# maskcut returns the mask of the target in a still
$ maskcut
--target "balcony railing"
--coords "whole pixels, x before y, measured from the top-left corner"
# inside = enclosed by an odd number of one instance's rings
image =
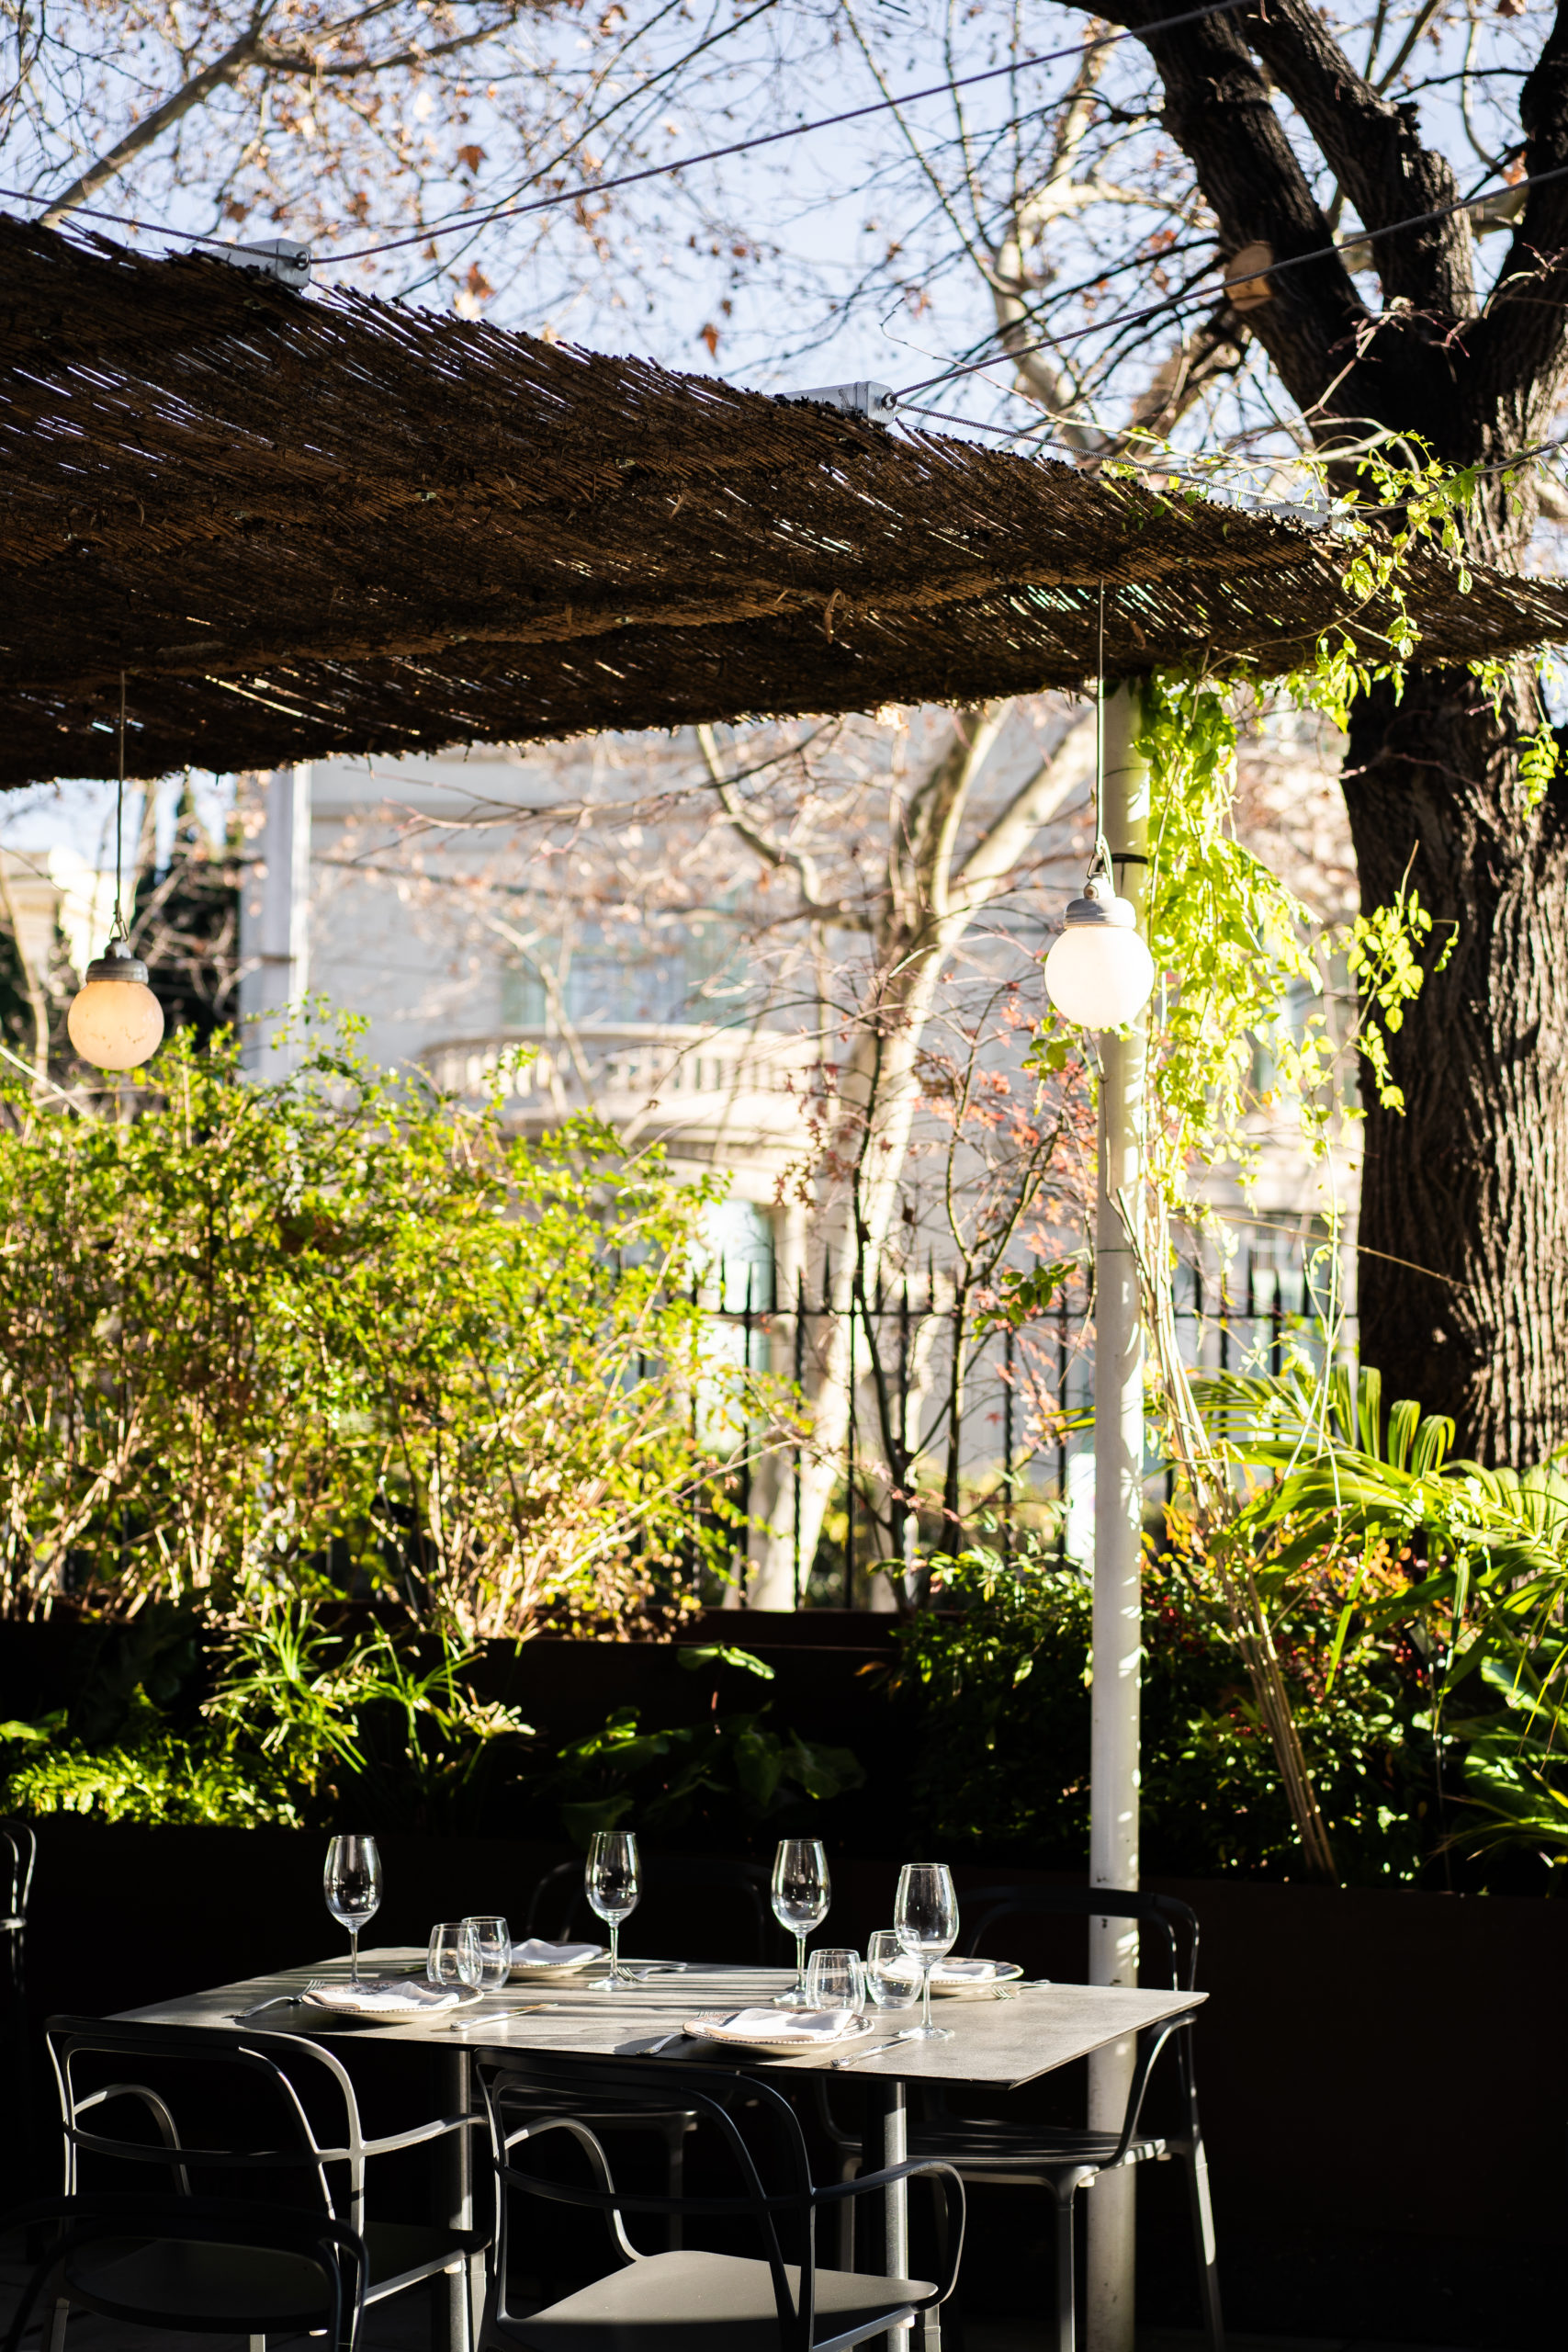
[[[444,1091],[472,1097],[494,1090],[527,1121],[545,1124],[570,1111],[592,1108],[616,1125],[630,1121],[689,1129],[720,1128],[737,1140],[752,1135],[761,1141],[796,1133],[804,1104],[820,1085],[821,1055],[815,1042],[773,1030],[713,1030],[696,1024],[585,1024],[569,1039],[544,1027],[522,1027],[440,1042],[425,1049],[421,1059]],[[532,1049],[528,1059],[515,1065],[508,1057],[518,1046]]]

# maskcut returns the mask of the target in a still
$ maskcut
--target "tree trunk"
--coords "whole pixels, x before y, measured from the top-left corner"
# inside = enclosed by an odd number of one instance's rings
[[[1404,1112],[1380,1107],[1368,1082],[1359,1265],[1361,1358],[1382,1373],[1386,1398],[1411,1397],[1454,1419],[1459,1450],[1491,1464],[1533,1464],[1568,1438],[1568,793],[1556,785],[1532,815],[1520,782],[1517,741],[1540,722],[1534,684],[1528,673],[1502,700],[1502,724],[1473,678],[1460,673],[1416,673],[1399,700],[1382,685],[1357,706],[1343,782],[1366,909],[1389,904],[1405,874],[1434,920],[1424,985],[1389,1040],[1393,1077],[1404,1094]]]

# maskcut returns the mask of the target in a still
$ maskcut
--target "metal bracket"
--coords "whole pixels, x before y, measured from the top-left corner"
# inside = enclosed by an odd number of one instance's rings
[[[311,273],[311,254],[309,245],[292,239],[280,238],[252,244],[204,249],[215,257],[236,266],[262,271],[284,285],[299,291],[310,287]]]
[[[889,388],[878,382],[863,380],[778,395],[782,399],[795,402],[804,401],[833,407],[842,413],[855,414],[877,421],[886,421],[895,413],[898,405],[897,394]]]

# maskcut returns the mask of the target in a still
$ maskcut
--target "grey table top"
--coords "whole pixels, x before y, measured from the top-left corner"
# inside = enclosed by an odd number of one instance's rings
[[[793,1972],[693,1963],[613,1995],[572,1984],[529,1985],[516,1979],[456,2021],[448,2015],[374,2022],[309,2006],[279,2007],[251,2021],[255,2030],[299,2033],[321,2041],[373,2039],[377,2043],[412,2043],[450,2052],[464,2048],[499,2054],[530,2049],[635,2056],[700,2012],[767,2002],[793,1983]],[[1022,1989],[1007,1998],[937,1998],[932,2016],[954,2033],[952,2041],[887,2044],[850,2070],[867,2079],[1018,2086],[1204,2002],[1206,1995],[1054,1983]],[[237,2012],[303,1986],[310,1978],[347,1978],[347,1961],[336,1953],[330,1960],[120,2013],[129,2019],[232,2029]],[[832,2049],[777,2056],[685,2040],[663,2054],[685,2064],[712,2059],[733,2067],[798,2071],[826,2068],[836,2052]],[[361,1954],[362,1970],[370,1974],[421,1973],[424,1953],[416,1948],[385,1948]],[[891,2036],[914,2018],[908,2013],[876,2013],[877,2033]]]

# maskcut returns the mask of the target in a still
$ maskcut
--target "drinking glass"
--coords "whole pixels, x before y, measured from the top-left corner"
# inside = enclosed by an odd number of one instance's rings
[[[511,1969],[511,1933],[508,1920],[501,1915],[473,1915],[462,1924],[474,1929],[481,1965],[480,1982],[488,1992],[498,1989],[509,1981]]]
[[[859,1954],[852,1951],[823,1948],[812,1953],[807,1973],[806,1988],[810,2007],[817,2010],[845,2009],[858,2017],[863,2011],[866,1995],[865,1971]]]
[[[427,1951],[426,1978],[432,1984],[476,1988],[481,1984],[484,1964],[474,1921],[468,1919],[457,1922],[439,1923],[431,1929]]]
[[[609,1925],[610,1936],[610,1973],[601,1989],[615,1991],[634,1981],[621,1974],[618,1960],[618,1935],[621,1924],[635,1909],[641,1894],[640,1868],[635,1832],[604,1831],[593,1834],[585,1872],[585,1889],[592,1909]]]
[[[772,1908],[780,1925],[795,1936],[797,1973],[795,1986],[777,1999],[776,2006],[800,2009],[810,2006],[806,1990],[806,1941],[807,1934],[826,1918],[830,1903],[830,1880],[823,1846],[818,1839],[784,1839],[777,1848],[772,1883]]]
[[[919,1995],[920,1971],[905,1951],[895,1928],[874,1930],[868,1943],[865,1972],[867,1997],[877,2007],[902,2011],[912,2007]]]
[[[903,1951],[919,1961],[921,1968],[922,2011],[919,2024],[904,2029],[897,2039],[927,2040],[953,2038],[951,2030],[932,2025],[931,2015],[931,1976],[935,1962],[950,1951],[958,1936],[959,1919],[957,1900],[948,1867],[937,1864],[909,1864],[901,1870],[895,1907],[895,1927]]]
[[[357,1948],[359,1931],[371,1921],[379,1906],[382,1889],[381,1863],[376,1840],[372,1837],[339,1836],[330,1841],[323,1871],[323,1891],[328,1910],[339,1924],[348,1928],[351,1938],[351,1976],[353,1984],[360,1983]]]

